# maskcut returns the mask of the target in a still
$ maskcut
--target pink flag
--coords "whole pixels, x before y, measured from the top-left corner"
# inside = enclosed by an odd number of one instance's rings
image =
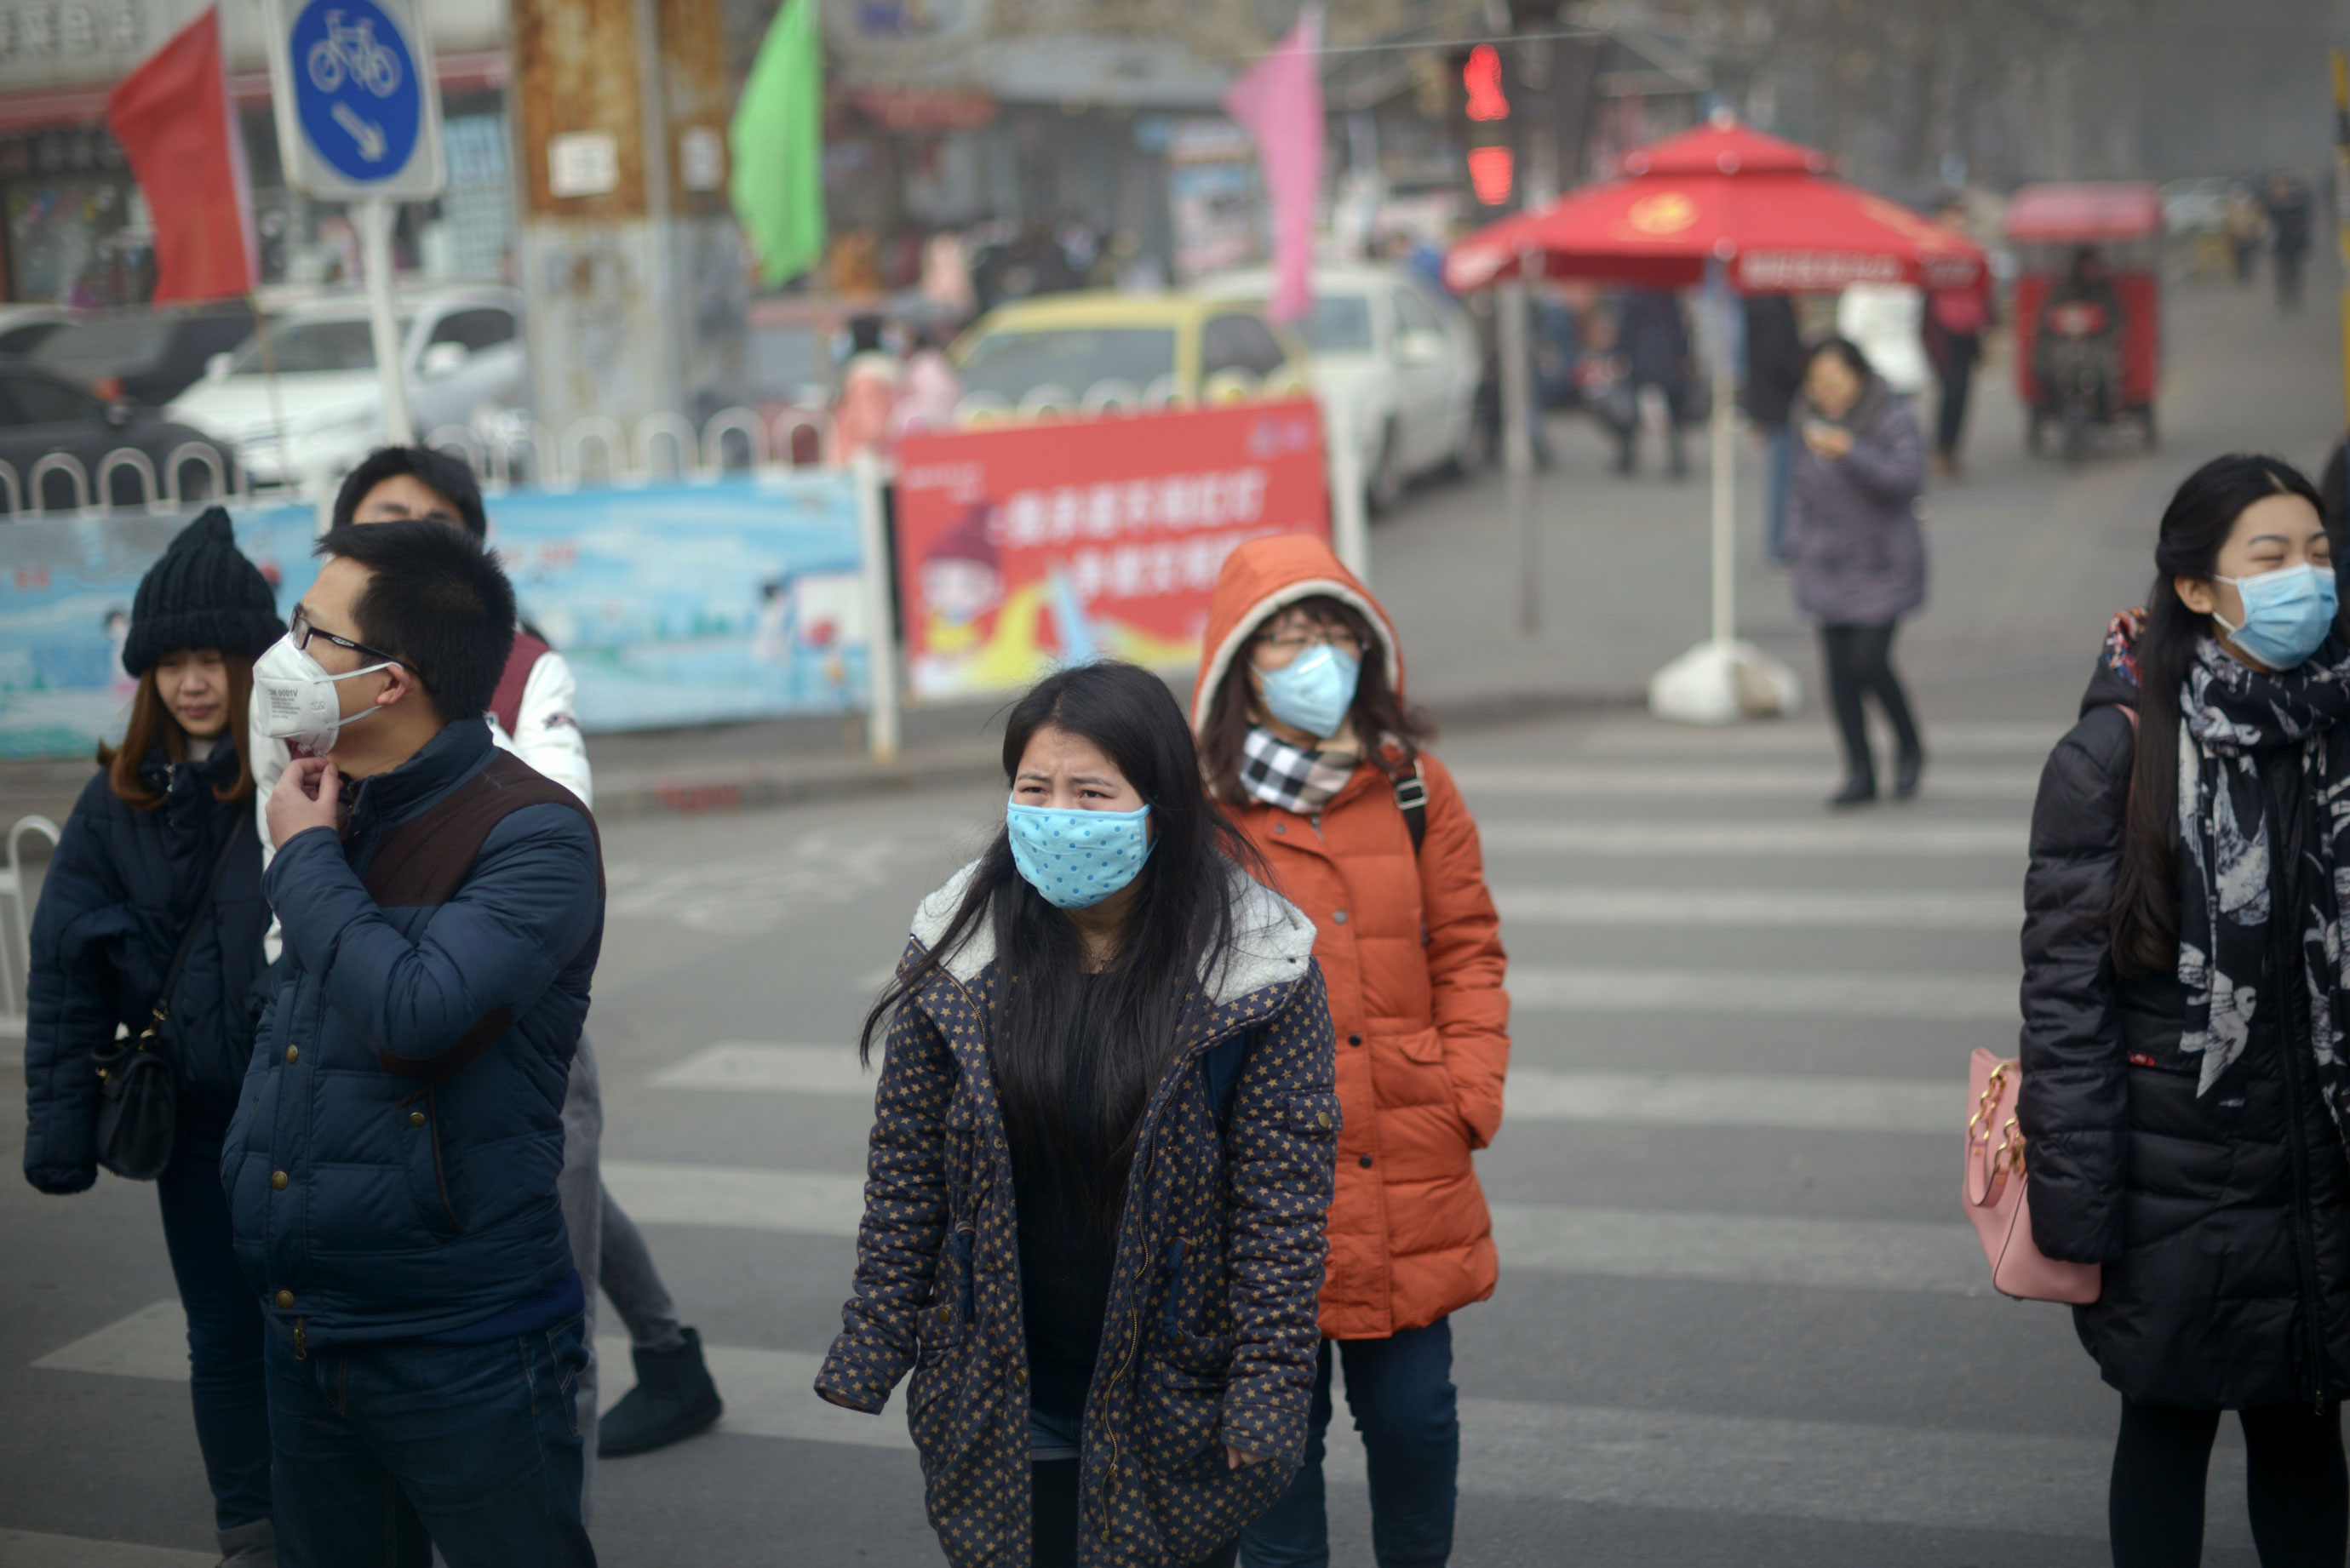
[[[1263,174],[1273,209],[1276,283],[1267,313],[1274,322],[1295,321],[1310,307],[1314,230],[1323,168],[1325,127],[1318,61],[1321,15],[1319,5],[1307,5],[1291,34],[1236,80],[1222,101],[1228,115],[1249,130],[1258,146]]]

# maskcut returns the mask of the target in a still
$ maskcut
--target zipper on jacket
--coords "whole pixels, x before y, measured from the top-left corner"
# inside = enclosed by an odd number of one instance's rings
[[[2311,1031],[2305,969],[2306,954],[2295,935],[2286,899],[2292,886],[2283,867],[2298,864],[2302,850],[2299,811],[2289,813],[2293,826],[2289,844],[2272,845],[2271,883],[2271,941],[2277,984],[2290,998],[2278,1032],[2287,1088],[2287,1132],[2293,1185],[2292,1217],[2313,1410],[2323,1415],[2325,1366],[2314,1240],[2310,1220],[2311,1161],[2303,1118],[2303,1082],[2297,1040]],[[2287,816],[2277,791],[2271,790],[2272,814],[2282,822]]]
[[[297,1317],[295,1324],[293,1334],[294,1355],[297,1360],[307,1359],[307,1348],[306,1324],[306,1319]]]

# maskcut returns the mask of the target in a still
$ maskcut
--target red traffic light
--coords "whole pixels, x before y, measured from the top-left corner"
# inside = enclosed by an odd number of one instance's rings
[[[1509,201],[1513,182],[1513,153],[1509,147],[1494,146],[1471,149],[1468,153],[1467,160],[1472,188],[1479,202],[1486,206],[1499,206]]]
[[[1466,113],[1471,119],[1482,122],[1506,119],[1511,109],[1503,89],[1502,64],[1497,51],[1492,45],[1479,45],[1471,51],[1461,74],[1468,98]]]

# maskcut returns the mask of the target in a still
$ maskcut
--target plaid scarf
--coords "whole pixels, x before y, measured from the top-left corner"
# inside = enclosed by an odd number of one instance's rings
[[[1305,750],[1288,743],[1263,726],[1253,726],[1244,738],[1240,770],[1241,781],[1249,794],[1263,803],[1300,815],[1310,815],[1333,799],[1350,779],[1362,759],[1353,752]]]

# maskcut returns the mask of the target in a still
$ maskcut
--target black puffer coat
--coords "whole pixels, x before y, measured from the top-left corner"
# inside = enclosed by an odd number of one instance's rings
[[[204,761],[172,766],[159,747],[143,775],[166,799],[155,811],[140,811],[113,794],[103,770],[89,780],[67,823],[47,874],[33,924],[26,1075],[29,1122],[25,1154],[26,1179],[45,1192],[74,1192],[93,1183],[96,1080],[89,1054],[124,1025],[135,1034],[144,1027],[180,939],[230,832],[242,832],[178,984],[165,1036],[180,1075],[180,1138],[190,1145],[217,1148],[243,1084],[263,993],[262,937],[269,919],[260,889],[261,863],[251,801],[218,802],[212,791],[236,777],[234,736],[226,734]]]
[[[2288,1003],[2259,1012],[2244,1054],[2199,1098],[2199,1058],[2178,1050],[2186,992],[2170,973],[2118,981],[2111,968],[2106,919],[2117,866],[2136,737],[2127,715],[2138,693],[2116,659],[2093,680],[2078,722],[2046,763],[2033,818],[2023,942],[2021,1127],[2027,1139],[2033,1239],[2050,1257],[2104,1265],[2101,1300],[2075,1311],[2076,1327],[2108,1384],[2138,1401],[2204,1410],[2295,1403],[2350,1396],[2350,1173],[2340,1136],[2316,1092],[2303,980],[2296,967],[2282,986],[2272,963],[2260,979],[2261,992]],[[2299,908],[2283,886],[2309,829],[2296,769],[2281,757],[2270,811],[2281,832],[2274,909]],[[2299,965],[2298,949],[2280,940],[2285,961]]]

